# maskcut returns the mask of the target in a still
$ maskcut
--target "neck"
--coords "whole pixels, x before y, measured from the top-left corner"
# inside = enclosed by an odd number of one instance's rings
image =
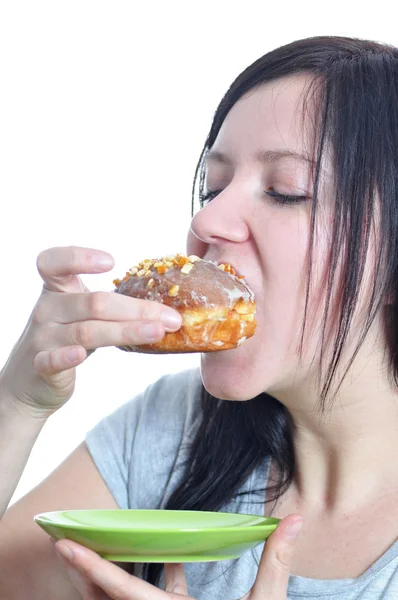
[[[292,392],[287,391],[277,395],[278,399],[288,408],[294,424],[294,440],[296,467],[292,491],[295,495],[298,509],[306,508],[314,511],[333,513],[349,512],[360,508],[361,504],[377,498],[384,489],[393,488],[395,481],[398,487],[398,477],[396,473],[396,458],[398,451],[398,392],[389,381],[382,350],[373,349],[371,354],[363,346],[333,402],[322,412],[313,386],[305,386]]]

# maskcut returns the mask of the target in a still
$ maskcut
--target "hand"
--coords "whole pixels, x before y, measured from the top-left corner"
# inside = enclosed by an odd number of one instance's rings
[[[0,374],[0,388],[2,396],[37,417],[48,416],[64,404],[73,394],[75,383],[75,370],[86,358],[89,352],[103,346],[142,344],[160,340],[166,331],[175,331],[180,327],[181,317],[176,311],[157,302],[135,299],[112,292],[90,292],[78,275],[83,273],[90,274],[106,272],[112,269],[114,262],[110,255],[100,251],[76,247],[61,247],[46,250],[40,253],[37,259],[38,270],[44,282],[43,291],[21,336]],[[169,320],[174,317],[174,324]]]
[[[165,564],[165,592],[136,577],[130,575],[115,565],[101,558],[95,553],[69,540],[62,540],[57,542],[55,546],[75,586],[82,595],[83,600],[175,600],[179,598],[187,600],[194,600],[188,594],[183,565]],[[287,586],[294,550],[294,544],[303,520],[297,515],[292,515],[282,520],[277,529],[270,537],[265,545],[254,586],[241,600],[286,600]],[[233,590],[227,591],[233,594]]]

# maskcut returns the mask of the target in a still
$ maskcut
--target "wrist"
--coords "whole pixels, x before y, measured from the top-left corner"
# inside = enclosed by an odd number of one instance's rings
[[[17,420],[26,422],[30,422],[35,425],[40,429],[46,422],[51,413],[46,412],[34,405],[30,406],[13,397],[13,396],[2,389],[0,384],[0,418],[13,421]]]

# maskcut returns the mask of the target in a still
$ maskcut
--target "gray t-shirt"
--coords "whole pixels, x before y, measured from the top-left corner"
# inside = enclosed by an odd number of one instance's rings
[[[163,509],[168,499],[180,480],[189,445],[201,420],[200,397],[201,382],[199,370],[195,369],[172,375],[165,376],[149,387],[146,391],[119,408],[87,434],[86,443],[98,469],[120,508]],[[288,591],[288,600],[320,599],[343,600],[398,600],[398,544],[397,540],[388,551],[358,578],[339,580],[318,580],[290,575]],[[197,600],[235,600],[245,595],[253,585],[263,545],[260,545],[237,560],[189,564],[185,566],[190,595]],[[250,493],[231,501],[221,509],[225,512],[237,512],[262,515],[264,511],[263,497]],[[268,471],[268,464],[266,460],[260,468],[256,469],[241,489],[247,491],[264,488]]]

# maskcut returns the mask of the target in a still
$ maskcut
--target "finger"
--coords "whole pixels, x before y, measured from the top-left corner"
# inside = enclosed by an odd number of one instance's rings
[[[69,540],[61,540],[54,545],[57,550],[69,563],[73,567],[90,583],[104,591],[112,600],[161,600],[170,600],[169,594],[134,576],[130,575],[115,565],[99,557],[96,553]]]
[[[160,322],[136,322],[110,323],[98,321],[86,321],[70,325],[66,325],[50,339],[45,339],[46,350],[39,350],[45,344],[39,338],[36,343],[36,354],[33,365],[39,374],[57,373],[66,368],[71,368],[70,360],[75,361],[74,353],[77,352],[76,362],[72,362],[75,367],[87,357],[79,353],[86,351],[86,355],[96,348],[116,346],[137,346],[154,343],[161,340],[166,333]],[[81,351],[74,348],[81,347]],[[68,354],[72,352],[72,358]]]
[[[158,302],[130,297],[112,292],[99,291],[90,293],[59,294],[54,302],[54,294],[44,295],[36,305],[34,316],[35,323],[40,324],[49,320],[62,324],[66,324],[89,320],[118,321],[160,321],[167,331],[175,331],[180,328],[182,319],[177,311]]]
[[[65,346],[81,346],[86,349],[96,349],[102,347],[140,345],[154,343],[159,341],[164,337],[165,333],[164,328],[160,322],[116,322],[90,321],[84,321],[82,322],[63,326],[64,330],[58,334],[65,340]]]
[[[69,576],[72,582],[76,589],[80,592],[81,596],[84,600],[109,600],[109,596],[100,588],[89,581],[75,568],[70,565],[64,563]]]
[[[64,292],[76,292],[86,290],[85,286],[77,275],[85,273],[90,274],[105,272],[111,270],[114,265],[114,260],[112,256],[105,252],[93,249],[71,246],[65,247],[52,248],[42,251],[37,258],[37,268],[44,282],[45,289]]]
[[[188,592],[187,584],[183,564],[168,563],[170,564],[165,564],[165,592],[172,592],[180,595],[187,596]]]
[[[88,353],[85,348],[78,346],[70,346],[68,347],[59,348],[52,351],[42,351],[37,354],[34,359],[33,364],[35,371],[42,376],[52,376],[62,372],[64,374],[69,370],[74,368],[83,362],[87,357]]]
[[[263,552],[254,586],[250,595],[250,600],[286,600],[286,596],[289,576],[294,553],[295,541],[301,528],[303,520],[301,516],[297,515],[292,515],[282,520],[273,534],[268,538]]]
[[[54,539],[50,537],[50,541],[53,547],[57,550],[55,554],[66,570],[75,588],[80,592],[81,596],[84,600],[109,600],[109,596],[97,586],[93,584],[74,567],[71,564],[58,550]]]

